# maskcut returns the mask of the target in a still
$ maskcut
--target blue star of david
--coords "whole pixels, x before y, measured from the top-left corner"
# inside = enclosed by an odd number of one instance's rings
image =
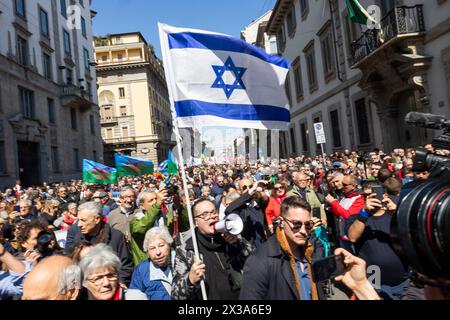
[[[223,89],[228,100],[236,89],[246,90],[245,84],[243,83],[242,78],[247,69],[245,68],[236,67],[230,56],[228,58],[223,66],[217,66],[213,65],[212,67],[217,77],[211,88],[216,88]],[[231,71],[234,75],[236,79],[233,84],[226,84],[223,79],[223,77],[226,71]]]

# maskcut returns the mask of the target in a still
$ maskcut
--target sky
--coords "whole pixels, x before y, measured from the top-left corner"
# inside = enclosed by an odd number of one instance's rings
[[[155,46],[157,56],[161,57],[157,25],[158,21],[177,27],[194,28],[217,32],[239,37],[241,31],[254,20],[261,16],[275,5],[276,0],[93,0],[92,9],[98,12],[93,22],[94,35],[101,35],[139,31],[143,34],[147,41]]]
[[[140,31],[148,42],[154,45],[157,56],[161,58],[161,54],[157,24],[161,22],[177,27],[200,29],[227,34],[233,36],[239,37],[242,30],[252,22],[274,7],[276,0],[92,0],[92,10],[99,12],[93,21],[94,36]],[[232,131],[228,130],[226,135],[227,141],[223,140],[224,134],[219,137],[208,137],[208,145],[216,149],[231,144],[235,138],[242,135],[242,129]],[[224,132],[226,128],[216,128]]]

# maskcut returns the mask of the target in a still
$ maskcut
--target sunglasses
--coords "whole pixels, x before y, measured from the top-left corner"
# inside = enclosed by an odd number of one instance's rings
[[[279,190],[284,190],[284,187],[274,187],[274,190],[278,191]]]
[[[252,185],[246,185],[242,187],[242,190],[245,191],[250,189],[254,186]]]
[[[292,231],[295,232],[297,232],[301,230],[304,225],[306,227],[304,228],[308,231],[311,231],[314,226],[314,222],[312,221],[308,221],[304,222],[300,221],[293,221],[284,217],[283,219],[288,222]]]

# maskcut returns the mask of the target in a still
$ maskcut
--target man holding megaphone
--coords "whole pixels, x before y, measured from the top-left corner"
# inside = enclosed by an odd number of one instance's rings
[[[246,258],[252,251],[252,245],[240,236],[244,224],[238,215],[229,215],[223,220],[219,222],[219,214],[213,201],[207,198],[200,198],[192,205],[192,211],[196,228],[195,229],[201,260],[196,262],[192,236],[177,248],[176,253],[172,289],[172,298],[178,300],[201,300],[200,282],[204,279],[208,300],[236,300],[239,296],[241,280],[241,274]]]

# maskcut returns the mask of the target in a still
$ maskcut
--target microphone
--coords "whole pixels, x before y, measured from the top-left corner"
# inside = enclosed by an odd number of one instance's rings
[[[226,232],[236,236],[237,235],[238,235],[242,232],[243,228],[243,222],[239,215],[235,214],[230,214],[225,217],[225,219],[218,222],[214,225],[214,231],[217,233],[221,233]]]

